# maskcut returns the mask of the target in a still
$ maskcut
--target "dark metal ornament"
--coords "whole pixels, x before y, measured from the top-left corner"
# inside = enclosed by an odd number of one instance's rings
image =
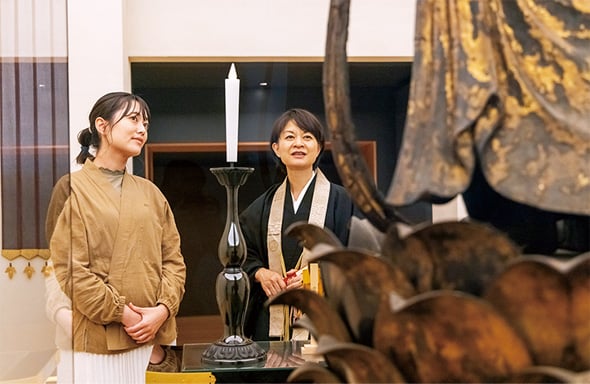
[[[327,124],[331,135],[330,139],[333,147],[333,154],[337,170],[344,185],[354,202],[374,226],[384,232],[395,221],[406,221],[389,205],[385,201],[371,177],[366,164],[356,142],[351,114],[349,91],[349,83],[346,50],[346,45],[348,34],[349,0],[333,0],[330,5],[325,57],[323,68],[323,89],[325,109]]]
[[[246,258],[247,248],[239,223],[238,210],[238,190],[245,182],[254,169],[241,167],[223,167],[221,168],[211,168],[211,172],[215,175],[219,183],[226,188],[227,198],[227,214],[225,228],[219,243],[218,252],[219,259],[224,267],[223,271],[218,275],[216,283],[216,296],[220,312],[224,321],[224,333],[222,338],[211,345],[203,353],[201,359],[205,364],[222,365],[247,365],[256,364],[265,360],[266,356],[266,351],[244,335],[243,327],[249,298],[250,286],[248,277],[241,267]]]

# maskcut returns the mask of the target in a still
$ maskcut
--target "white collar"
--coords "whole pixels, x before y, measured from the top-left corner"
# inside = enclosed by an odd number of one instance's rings
[[[309,186],[314,178],[315,174],[316,174],[315,170],[314,170],[311,177],[301,191],[297,199],[294,198],[293,194],[291,194],[292,198],[293,204],[294,213],[297,213],[297,211]]]

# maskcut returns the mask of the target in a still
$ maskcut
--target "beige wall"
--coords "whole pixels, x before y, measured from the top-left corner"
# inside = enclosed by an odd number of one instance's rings
[[[127,4],[126,32],[128,52],[131,57],[244,57],[260,56],[267,57],[284,56],[322,57],[324,53],[329,5],[329,0],[251,0],[247,1],[225,0],[152,0],[147,3],[141,0],[129,0]],[[413,41],[415,0],[352,0],[351,5],[348,56],[409,57],[413,56]]]
[[[107,0],[93,1],[71,0],[68,3],[68,76],[70,119],[70,152],[72,160],[78,155],[80,146],[77,141],[77,133],[88,126],[88,114],[95,101],[104,94],[110,91],[130,91],[129,62],[127,58],[124,31],[125,20],[123,0]],[[72,161],[72,170],[80,167]]]
[[[67,53],[66,31],[67,25],[65,12],[66,0],[0,0],[0,23],[1,27],[0,40],[0,57],[6,58],[21,57],[28,58],[35,57],[39,58],[46,57],[65,57]]]

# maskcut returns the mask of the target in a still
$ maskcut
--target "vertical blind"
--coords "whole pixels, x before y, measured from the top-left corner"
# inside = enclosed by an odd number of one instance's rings
[[[47,247],[44,231],[45,216],[53,185],[58,178],[69,171],[68,134],[66,0],[0,0],[0,116],[0,156],[2,216],[2,249],[38,249]]]

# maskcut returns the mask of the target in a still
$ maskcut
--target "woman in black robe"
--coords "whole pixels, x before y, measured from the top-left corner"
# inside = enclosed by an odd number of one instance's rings
[[[270,142],[270,146],[281,168],[286,171],[287,177],[283,182],[272,186],[243,211],[240,217],[241,226],[247,245],[247,257],[242,269],[248,274],[251,284],[249,303],[244,327],[245,335],[255,340],[265,340],[282,339],[288,337],[290,326],[280,334],[273,333],[270,323],[269,309],[264,307],[264,301],[286,289],[302,288],[303,284],[301,275],[295,273],[305,266],[306,262],[302,255],[303,248],[299,245],[297,239],[283,235],[285,229],[294,222],[305,221],[330,229],[344,245],[348,241],[350,220],[357,212],[345,189],[341,186],[328,182],[317,166],[319,158],[324,149],[325,135],[323,126],[313,114],[303,109],[292,109],[285,112],[274,122]],[[272,229],[269,237],[269,228],[275,228],[277,246],[273,245]]]

